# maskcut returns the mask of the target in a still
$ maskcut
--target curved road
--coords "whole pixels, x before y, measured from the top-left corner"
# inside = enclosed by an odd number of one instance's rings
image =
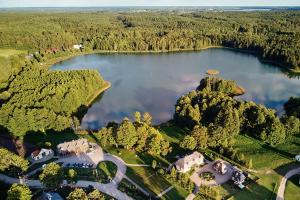
[[[297,174],[300,174],[300,167],[298,168],[297,168],[293,170],[292,170],[285,174],[285,175],[282,179],[279,186],[277,194],[276,200],[284,200],[284,195],[286,184],[288,179]]]
[[[88,181],[80,180],[74,185],[76,186],[85,188],[90,186],[91,185],[95,188],[102,192],[107,194],[119,200],[134,200],[126,194],[118,190],[118,185],[124,177],[128,178],[125,176],[126,170],[126,163],[120,158],[116,156],[109,154],[104,154],[103,158],[104,159],[100,161],[111,161],[117,165],[117,170],[116,174],[114,178],[110,183],[106,184],[101,184],[103,183]],[[18,183],[22,183],[22,180],[15,178],[10,177],[3,174],[0,174],[0,180],[1,180],[8,184]],[[43,188],[43,186],[39,180],[33,180],[29,179],[31,180],[26,180],[26,184],[30,187],[37,188]],[[68,157],[68,159],[62,158],[64,159],[59,159],[54,162],[65,162],[69,161],[73,158],[72,157]],[[42,168],[39,168],[28,174],[26,175],[28,175],[32,174],[41,169]],[[78,158],[74,156],[75,161]]]

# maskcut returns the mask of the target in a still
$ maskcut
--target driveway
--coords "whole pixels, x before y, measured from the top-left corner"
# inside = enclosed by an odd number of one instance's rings
[[[63,167],[64,166],[69,163],[71,164],[76,163],[91,163],[95,166],[102,161],[111,161],[117,165],[117,171],[115,176],[111,182],[107,184],[103,184],[98,182],[79,180],[74,186],[81,187],[89,187],[91,184],[95,188],[102,192],[107,194],[119,200],[133,200],[128,195],[118,190],[118,185],[125,176],[126,172],[126,163],[120,158],[116,156],[109,154],[104,154],[101,148],[97,145],[92,152],[86,154],[74,155],[66,157],[62,157],[55,161],[57,163],[63,163]],[[9,184],[18,183],[22,183],[22,180],[15,178],[10,177],[0,173],[0,180],[1,180]],[[28,179],[30,180],[26,180],[26,184],[30,187],[39,188],[43,188],[43,186],[39,180],[34,180]],[[32,175],[43,168],[39,168],[27,174],[27,176]]]
[[[214,162],[210,162],[204,166],[195,170],[195,172],[191,175],[190,179],[194,182],[197,187],[198,187],[201,185],[213,186],[218,185],[224,184],[226,182],[231,179],[232,169],[231,169],[232,167],[228,162],[222,161],[226,164],[227,168],[227,172],[223,175],[220,174],[215,171],[212,166],[213,166]],[[213,180],[207,181],[199,177],[199,173],[200,174],[204,172],[211,172],[215,177],[215,179]]]
[[[279,186],[277,194],[276,200],[284,200],[284,195],[286,184],[288,179],[297,174],[300,174],[300,167],[298,168],[297,168],[293,170],[292,170],[285,174],[285,175],[282,179]]]

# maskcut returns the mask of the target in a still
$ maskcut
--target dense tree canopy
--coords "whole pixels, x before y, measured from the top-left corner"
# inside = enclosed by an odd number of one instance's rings
[[[67,198],[67,200],[88,200],[88,197],[84,190],[80,188],[77,188],[69,194]]]
[[[8,189],[7,196],[7,200],[31,200],[32,198],[32,193],[30,189],[25,185],[19,184],[13,184],[9,190]]]
[[[242,132],[247,133],[252,136],[260,139],[272,145],[274,145],[284,142],[286,135],[286,128],[277,116],[274,110],[268,109],[262,105],[258,105],[252,102],[243,101],[237,100],[230,96],[227,89],[209,90],[205,87],[197,87],[199,88],[181,97],[177,102],[175,112],[174,119],[178,124],[192,128],[195,127],[191,135],[195,136],[197,142],[203,147],[207,146],[201,140],[206,141],[208,146],[214,147],[222,145],[223,146],[227,146],[232,143],[236,135]],[[231,84],[222,84],[226,86]],[[201,137],[200,141],[197,137]]]
[[[292,97],[284,104],[284,108],[286,112],[287,116],[293,116],[298,118],[299,120],[300,118],[300,97]]]
[[[98,139],[103,146],[110,145],[114,145],[118,147],[122,147],[128,149],[134,149],[141,152],[146,152],[153,155],[161,155],[165,156],[172,150],[168,141],[164,139],[162,135],[156,128],[152,127],[151,122],[152,116],[148,113],[143,113],[143,119],[140,119],[142,115],[138,112],[135,112],[135,120],[137,121],[132,122],[126,117],[120,124],[114,123],[109,123],[106,127],[101,129],[93,135]]]
[[[42,172],[39,176],[39,178],[43,185],[47,188],[52,190],[58,188],[63,179],[63,173],[61,168],[59,164],[55,163],[48,163],[44,168]]]
[[[24,172],[28,169],[29,165],[29,161],[15,154],[4,148],[0,148],[0,171],[3,172],[8,171],[12,173],[12,175],[18,175],[16,174],[20,172]]]
[[[50,129],[60,131],[70,127],[73,122],[71,118],[76,115],[78,110],[83,106],[104,86],[105,82],[99,75],[97,71],[89,70],[63,71],[51,71],[40,67],[36,64],[28,63],[19,70],[19,71],[9,83],[9,86],[0,95],[0,126],[6,127],[13,137],[23,137],[26,133],[39,131],[43,132]]]
[[[295,69],[300,66],[300,48],[299,20],[300,12],[296,11],[270,12],[207,12],[195,11],[190,13],[172,12],[97,12],[87,13],[83,12],[79,13],[72,12],[66,13],[32,13],[28,12],[16,13],[11,13],[5,12],[0,14],[0,46],[28,50],[32,51],[41,50],[46,53],[52,48],[56,48],[59,50],[67,50],[74,44],[83,43],[86,50],[134,51],[170,51],[186,49],[193,50],[199,49],[211,46],[223,46],[252,51],[261,57],[269,60],[283,64],[287,67]]]

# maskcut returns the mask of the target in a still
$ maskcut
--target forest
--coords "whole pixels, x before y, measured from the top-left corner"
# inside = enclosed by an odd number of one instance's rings
[[[15,12],[0,12],[0,47],[29,50],[28,54],[37,51],[43,54],[55,49],[55,53],[62,51],[67,51],[75,44],[83,43],[84,51],[102,50],[107,51],[166,51],[196,50],[209,47],[220,46],[249,51],[255,54],[264,60],[276,63],[293,70],[299,70],[300,64],[300,12],[296,11],[248,12],[204,12],[196,11],[187,13],[155,11],[149,12],[93,12],[89,13],[81,12],[68,12],[64,13],[56,12],[46,12],[42,13],[36,12]]]
[[[261,140],[273,146],[284,142],[289,137],[300,133],[300,122],[298,114],[290,111],[291,106],[296,108],[295,104],[298,104],[297,110],[300,104],[298,98],[292,98],[285,104],[286,114],[279,118],[275,110],[266,108],[265,106],[251,102],[235,99],[232,95],[232,90],[238,85],[233,81],[228,81],[215,77],[207,77],[201,81],[197,89],[192,91],[178,99],[175,109],[174,120],[178,125],[192,129],[191,138],[186,138],[186,144],[195,143],[199,146],[204,148],[208,146],[211,147],[220,147],[218,146],[229,147],[234,143],[235,137],[239,134],[244,133]],[[184,144],[183,142],[183,146],[190,146]]]
[[[88,106],[87,104],[96,93],[105,87],[106,82],[101,77],[97,71],[92,70],[58,71],[51,71],[46,68],[42,67],[35,60],[25,61],[21,59],[16,59],[19,61],[15,67],[11,67],[12,71],[7,80],[3,82],[0,88],[0,128],[6,132],[10,133],[15,138],[21,138],[30,132],[44,132],[47,130],[61,131],[79,124],[78,112]]]

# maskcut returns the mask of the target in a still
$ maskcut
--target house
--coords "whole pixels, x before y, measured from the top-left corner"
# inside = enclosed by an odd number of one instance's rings
[[[38,161],[47,157],[48,156],[52,155],[53,153],[54,152],[50,149],[45,149],[44,148],[36,150],[31,153],[31,157],[34,161]]]
[[[244,183],[246,179],[246,177],[243,172],[239,170],[236,170],[232,172],[232,180],[235,182],[233,183],[239,186],[239,187],[242,186],[243,182]]]
[[[83,45],[81,44],[75,44],[74,46],[73,44],[73,49],[79,50],[83,49]]]
[[[212,165],[214,166],[212,166],[215,171],[220,174],[223,175],[227,172],[227,168],[226,164],[222,161],[217,161]]]
[[[204,156],[200,153],[195,151],[191,154],[184,157],[176,161],[175,165],[177,170],[180,172],[184,173],[192,169],[192,167],[196,165],[200,165],[204,163]]]
[[[82,138],[81,139],[75,140],[73,140],[69,142],[65,142],[58,145],[57,144],[57,149],[58,153],[62,155],[73,154],[87,153],[89,151],[90,145],[87,140],[88,139]]]

